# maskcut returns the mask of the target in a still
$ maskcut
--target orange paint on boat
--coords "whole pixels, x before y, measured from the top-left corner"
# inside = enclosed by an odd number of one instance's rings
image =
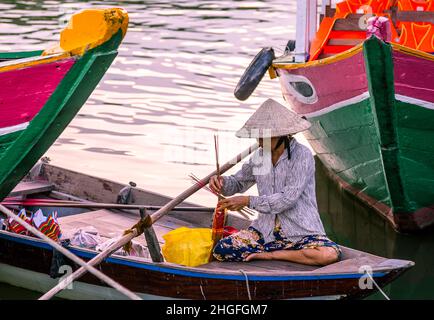
[[[68,25],[60,34],[60,38],[59,43],[45,50],[41,56],[23,59],[19,59],[0,64],[0,73],[8,71],[21,69],[54,62],[73,56],[81,56],[88,51],[101,45],[113,37],[115,33],[121,30],[124,37],[125,36],[129,20],[128,15],[124,9],[118,8],[112,8],[110,9],[87,9],[73,15]]]
[[[333,30],[338,20],[343,20],[349,17],[350,14],[358,14],[382,16],[387,16],[391,21],[391,15],[385,10],[391,10],[393,6],[394,1],[388,0],[347,0],[341,2],[336,5],[336,11],[333,17],[324,17],[319,27],[317,34],[311,43],[309,61],[317,60],[321,54],[338,54],[351,48],[351,45],[330,45],[330,42],[335,39],[346,39],[351,40],[366,38],[366,32],[361,30],[351,30],[347,31],[337,30]],[[427,22],[396,21],[396,23],[391,25],[392,43],[398,43],[407,47],[430,53],[434,52],[434,24]],[[434,11],[434,0],[421,1],[409,0],[398,0],[397,5],[399,11]]]
[[[87,51],[96,47],[112,38],[121,28],[123,36],[125,36],[128,24],[128,16],[125,10],[120,8],[113,8],[111,9],[90,9],[84,10],[72,16],[72,17],[66,28],[61,32],[59,44],[51,48],[44,51],[43,55],[48,55],[61,52],[69,52],[74,55],[82,55]]]

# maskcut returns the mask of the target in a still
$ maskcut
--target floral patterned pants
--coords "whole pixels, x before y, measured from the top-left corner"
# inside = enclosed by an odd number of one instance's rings
[[[220,261],[244,261],[251,253],[269,252],[277,250],[297,250],[324,246],[333,248],[337,251],[339,260],[341,259],[342,252],[338,245],[325,236],[317,235],[309,235],[296,242],[289,241],[283,234],[279,224],[274,229],[273,233],[275,240],[269,243],[265,243],[263,236],[259,231],[250,226],[247,230],[243,230],[224,238],[219,241],[214,249],[213,254],[216,259]]]

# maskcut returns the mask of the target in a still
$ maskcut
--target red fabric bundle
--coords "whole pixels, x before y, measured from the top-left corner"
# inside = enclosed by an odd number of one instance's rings
[[[54,212],[47,217],[45,217],[40,209],[34,214],[33,221],[33,225],[40,231],[48,237],[55,241],[59,241],[58,240],[61,235],[61,232],[59,224],[57,220],[57,212]]]
[[[14,233],[19,234],[28,235],[29,233],[25,227],[18,223],[15,219],[11,218],[10,217],[7,221],[7,230]],[[18,217],[26,222],[30,225],[32,224],[32,218],[27,216],[25,209],[23,209],[19,212]]]

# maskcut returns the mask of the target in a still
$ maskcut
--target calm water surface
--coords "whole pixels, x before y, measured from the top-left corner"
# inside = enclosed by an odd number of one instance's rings
[[[219,131],[222,163],[248,146],[252,141],[237,140],[233,135],[265,97],[272,97],[282,102],[279,84],[266,76],[252,97],[247,102],[239,102],[233,96],[233,90],[240,76],[260,47],[273,46],[278,54],[282,53],[288,39],[295,38],[295,1],[279,0],[263,1],[14,1],[0,0],[0,51],[19,51],[44,49],[57,41],[59,33],[70,14],[83,8],[121,6],[129,12],[130,20],[129,30],[114,63],[78,115],[47,153],[53,163],[74,170],[123,182],[135,181],[139,187],[174,196],[190,185],[188,174],[192,172],[201,177],[214,169],[213,133]],[[392,298],[434,298],[434,279],[432,251],[434,244],[433,236],[404,237],[396,235],[381,222],[374,222],[367,210],[348,200],[337,190],[334,197],[328,180],[319,180],[319,199],[323,219],[331,235],[342,244],[385,256],[415,260],[418,266],[386,289]],[[38,294],[0,284],[0,298],[35,298]],[[208,206],[216,204],[213,196],[201,190],[189,200]]]
[[[273,46],[281,53],[288,39],[294,36],[294,4],[290,1],[190,1],[0,1],[0,51],[13,51],[43,49],[56,42],[62,25],[71,13],[87,7],[100,7],[121,6],[129,12],[130,22],[128,31],[115,61],[79,114],[47,153],[53,163],[83,172],[123,182],[135,181],[139,187],[174,196],[191,184],[188,175],[191,171],[200,177],[214,168],[213,134],[219,129],[222,161],[231,158],[252,142],[234,138],[233,132],[241,126],[264,97],[281,97],[278,82],[265,78],[254,96],[244,103],[238,102],[232,94],[239,77],[259,49],[264,46]],[[215,200],[213,196],[201,191],[190,200],[205,204]]]

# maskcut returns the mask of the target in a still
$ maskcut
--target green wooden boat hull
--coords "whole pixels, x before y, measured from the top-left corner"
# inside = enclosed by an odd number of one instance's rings
[[[395,45],[389,45],[374,37],[367,40],[361,45],[341,55],[307,64],[291,65],[280,59],[275,60],[274,66],[279,76],[284,96],[294,110],[308,118],[313,125],[305,135],[320,159],[329,170],[331,176],[340,182],[343,187],[367,204],[384,217],[399,231],[410,232],[426,228],[434,224],[434,127],[434,57],[425,53]],[[306,97],[297,92],[293,82],[303,82],[311,86],[312,96]]]

